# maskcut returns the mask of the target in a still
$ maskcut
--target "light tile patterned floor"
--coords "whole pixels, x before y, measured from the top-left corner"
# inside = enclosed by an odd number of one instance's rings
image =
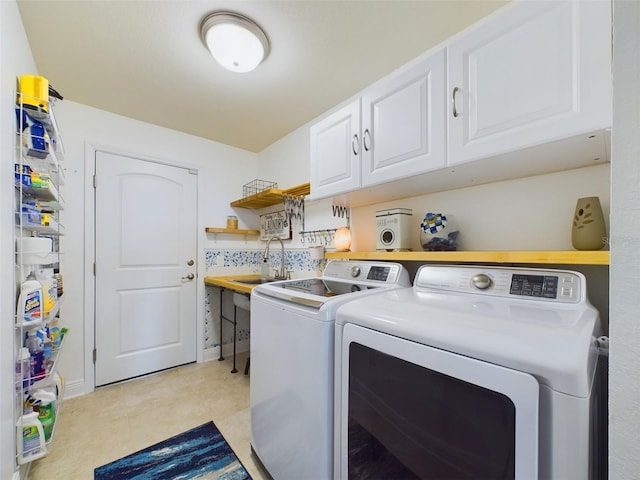
[[[248,353],[238,354],[239,373],[231,374],[231,358],[221,362],[215,360],[199,364],[191,364],[132,381],[101,388],[90,394],[66,400],[62,405],[55,433],[52,451],[47,457],[33,463],[28,480],[93,480],[93,469],[211,420],[216,424],[254,480],[263,480],[267,478],[257,465],[250,449],[249,377],[241,374]]]

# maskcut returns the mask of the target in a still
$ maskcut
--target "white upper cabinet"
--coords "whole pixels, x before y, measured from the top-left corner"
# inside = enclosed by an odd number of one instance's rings
[[[443,167],[445,163],[445,56],[443,49],[399,73],[394,73],[363,92],[361,98],[340,109],[310,127],[310,163],[311,197],[316,199],[351,191],[363,186],[378,184]]]
[[[521,1],[506,7],[485,22],[467,32],[448,45],[448,162],[452,165],[529,147],[611,126],[611,53],[610,2],[601,0],[573,1]]]
[[[396,77],[392,77],[377,84],[366,91],[362,97],[362,185],[367,186],[432,170],[445,166],[445,120],[444,115],[445,93],[445,55],[443,49]]]
[[[315,198],[321,198],[352,190],[360,186],[360,174],[361,170],[360,153],[360,101],[357,100],[328,116],[310,128],[310,172],[311,196]]]
[[[373,203],[490,182],[588,166],[608,160],[608,131],[612,123],[611,28],[610,0],[522,0],[513,2],[362,92],[360,99],[330,115],[311,127],[311,195],[313,199],[344,194],[351,206]]]

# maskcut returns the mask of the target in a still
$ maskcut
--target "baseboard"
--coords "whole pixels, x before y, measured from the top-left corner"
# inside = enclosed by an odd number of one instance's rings
[[[64,395],[63,399],[68,399],[84,395],[94,390],[92,387],[88,392],[85,387],[85,381],[81,379],[78,380],[65,382]],[[204,362],[214,360],[218,360],[220,351],[219,347],[204,349],[203,360]],[[246,352],[250,350],[250,342],[249,339],[237,342],[236,349],[236,353],[238,354]],[[233,344],[225,344],[223,347],[223,357],[226,359],[232,359],[233,353]],[[20,480],[19,478],[11,480]]]
[[[210,348],[204,350],[203,361],[218,360],[220,355],[220,346],[216,347]],[[250,350],[250,340],[244,340],[238,342],[236,346],[236,353],[238,354],[246,352]],[[233,344],[224,344],[222,349],[222,353],[224,358],[232,358],[233,354]]]
[[[65,381],[64,392],[63,399],[68,399],[84,395],[88,393],[85,389],[85,382],[82,380],[77,380],[73,381]]]

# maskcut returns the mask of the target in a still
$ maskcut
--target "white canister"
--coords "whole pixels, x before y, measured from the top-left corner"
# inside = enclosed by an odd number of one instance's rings
[[[315,260],[320,260],[324,259],[324,253],[325,251],[324,246],[320,245],[321,246],[313,246],[309,247],[310,259]]]
[[[16,241],[17,243],[16,247],[18,255],[18,262],[27,265],[38,265],[50,263],[49,256],[52,253],[53,245],[51,237],[18,237]]]

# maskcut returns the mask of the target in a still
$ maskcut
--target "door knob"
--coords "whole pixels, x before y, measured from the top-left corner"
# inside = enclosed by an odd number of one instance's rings
[[[195,277],[193,273],[190,273],[186,276],[182,277],[182,280],[193,280]]]
[[[194,260],[190,259],[187,263],[188,266],[193,266],[194,264]]]

